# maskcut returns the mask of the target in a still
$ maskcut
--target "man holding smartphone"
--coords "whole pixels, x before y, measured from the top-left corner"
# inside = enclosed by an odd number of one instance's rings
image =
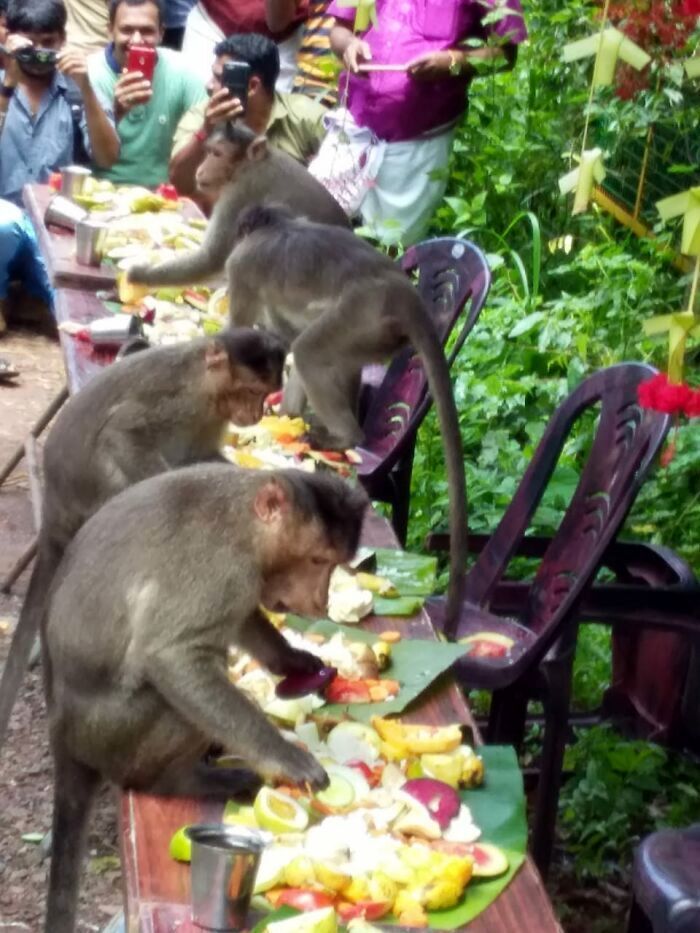
[[[279,71],[279,53],[275,42],[261,34],[251,33],[231,36],[218,44],[215,49],[216,56],[207,90],[209,100],[198,104],[183,117],[176,132],[170,166],[170,179],[182,194],[195,193],[195,173],[205,154],[207,138],[219,127],[232,120],[239,118],[256,133],[266,135],[270,143],[304,164],[308,163],[318,150],[325,132],[323,121],[326,110],[321,104],[305,96],[274,91]]]
[[[175,131],[182,116],[195,104],[206,99],[206,88],[189,67],[181,53],[161,46],[164,30],[163,0],[111,0],[109,11],[110,46],[89,58],[90,79],[99,91],[113,100],[121,149],[118,159],[111,168],[101,174],[117,184],[138,184],[153,187],[167,181],[169,160]]]
[[[88,78],[86,57],[77,50],[65,47],[66,10],[61,0],[10,0],[6,5],[4,69],[0,86],[0,333],[5,329],[10,282],[19,281],[25,294],[51,309],[53,298],[46,270],[31,223],[21,207],[22,188],[27,184],[47,181],[50,173],[74,162],[82,149],[98,164],[107,167],[118,157],[119,142],[108,105],[99,99]]]

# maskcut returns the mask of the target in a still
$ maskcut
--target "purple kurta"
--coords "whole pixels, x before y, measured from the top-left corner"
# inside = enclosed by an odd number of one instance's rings
[[[481,19],[500,4],[500,0],[376,0],[377,24],[371,26],[362,36],[371,48],[373,62],[377,64],[405,64],[424,53],[457,48],[467,38],[486,38],[491,32],[513,43],[521,43],[527,35],[519,0],[507,0],[507,6],[512,12],[495,22],[484,26]],[[455,121],[465,109],[468,78],[451,77],[434,81],[417,81],[405,72],[371,72],[366,76],[343,75],[340,82],[349,81],[348,107],[358,125],[371,129],[379,138],[391,142],[411,140]],[[333,0],[327,12],[352,29],[356,9]]]

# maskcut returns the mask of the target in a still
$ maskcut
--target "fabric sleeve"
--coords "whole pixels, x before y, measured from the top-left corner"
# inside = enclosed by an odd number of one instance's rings
[[[495,10],[505,13],[496,21],[487,25],[490,33],[498,36],[513,44],[523,43],[528,35],[524,19],[520,0],[488,0],[488,4]]]
[[[344,25],[351,29],[355,19],[355,7],[347,5],[341,5],[337,0],[333,0],[326,11],[325,15],[335,17],[339,25]]]
[[[200,106],[194,106],[185,113],[180,120],[176,129],[173,140],[172,155],[177,153],[190,141],[191,137],[203,127],[204,121],[204,109]]]
[[[206,88],[200,77],[194,73],[188,70],[184,70],[182,74],[182,110],[183,114],[201,101],[207,98]]]

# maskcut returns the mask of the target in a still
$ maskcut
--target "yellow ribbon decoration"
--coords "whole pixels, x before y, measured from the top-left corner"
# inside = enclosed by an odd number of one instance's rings
[[[356,7],[356,13],[353,30],[355,32],[363,32],[369,27],[370,23],[376,25],[377,20],[376,7],[376,0],[338,0],[340,7]]]
[[[695,78],[700,77],[700,55],[697,55],[688,59],[684,62],[684,66],[687,76],[692,79]]]
[[[656,202],[656,206],[663,221],[684,214],[681,251],[685,254],[696,256],[700,255],[700,186],[696,186]]]
[[[565,194],[575,190],[575,195],[572,214],[577,214],[586,211],[591,198],[594,181],[600,184],[605,176],[605,171],[602,158],[602,150],[597,147],[591,150],[584,151],[579,159],[579,166],[560,178],[558,183],[561,194]]]
[[[667,370],[669,380],[673,383],[680,383],[682,379],[685,348],[688,337],[700,337],[700,323],[691,311],[687,311],[654,317],[643,322],[643,328],[646,336],[654,336],[668,332],[669,354]]]
[[[651,61],[651,56],[616,28],[609,26],[592,36],[566,44],[561,52],[563,61],[570,62],[596,54],[592,83],[593,87],[612,85],[618,60],[622,60],[639,71]]]

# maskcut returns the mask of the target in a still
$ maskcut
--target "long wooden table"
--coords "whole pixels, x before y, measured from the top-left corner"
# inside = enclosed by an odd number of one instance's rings
[[[182,933],[194,929],[190,923],[190,876],[188,867],[174,862],[167,851],[173,833],[183,825],[200,822],[220,821],[223,806],[191,799],[163,798],[125,791],[120,796],[120,836],[124,881],[125,909],[128,933]],[[509,886],[468,928],[472,933],[555,933],[561,929],[538,873],[529,857]],[[459,722],[472,728],[476,743],[481,740],[465,699],[451,677],[447,673],[437,681],[415,706],[410,717],[413,721],[431,723]],[[60,334],[70,392],[77,392],[112,359],[108,354],[97,354],[86,345],[65,334]],[[104,309],[92,291],[86,291],[80,278],[70,285],[62,280],[57,281],[57,314],[59,321],[71,319],[86,322],[104,314]],[[362,543],[369,546],[398,547],[389,523],[376,513],[370,512],[363,528]],[[405,637],[434,638],[435,634],[426,613],[422,612],[398,623]],[[370,618],[363,625],[377,631],[387,630],[388,619]],[[51,249],[51,240],[42,240],[42,249]]]

